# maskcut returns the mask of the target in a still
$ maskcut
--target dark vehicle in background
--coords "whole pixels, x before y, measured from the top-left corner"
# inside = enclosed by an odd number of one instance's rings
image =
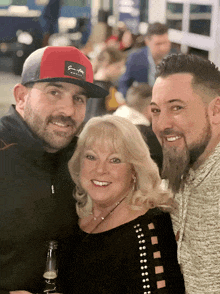
[[[12,66],[12,71],[16,74],[20,74],[20,69],[22,66],[24,59],[33,51],[38,47],[41,41],[41,36],[37,36],[41,30],[39,19],[41,12],[37,10],[29,10],[28,7],[25,10],[24,6],[15,6],[11,6],[0,9],[0,56],[1,58],[5,57],[9,60],[8,64]]]
[[[70,45],[76,45],[78,47],[87,41],[86,34],[89,36],[90,28],[90,18],[91,12],[88,4],[88,0],[7,0],[0,0],[0,70],[4,70],[3,65],[6,59],[5,65],[9,66],[7,70],[14,72],[17,76],[21,74],[23,63],[27,56],[35,50],[46,45],[45,39],[54,34],[62,34],[72,32],[76,33],[76,28],[83,19],[86,24],[86,29],[84,35],[81,35],[80,40],[73,41]]]

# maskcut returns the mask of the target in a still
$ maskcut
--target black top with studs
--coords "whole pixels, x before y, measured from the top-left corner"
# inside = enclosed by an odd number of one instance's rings
[[[185,293],[183,278],[177,260],[177,247],[171,221],[169,214],[156,208],[148,211],[145,215],[141,216],[134,220],[106,232],[89,235],[78,228],[77,232],[72,241],[72,247],[65,248],[65,245],[61,246],[59,273],[59,280],[62,293],[68,293],[113,294],[123,294],[127,293],[144,294],[150,294],[154,293],[163,294],[177,294]]]

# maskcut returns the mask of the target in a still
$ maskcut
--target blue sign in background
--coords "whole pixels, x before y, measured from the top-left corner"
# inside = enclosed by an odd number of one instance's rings
[[[121,21],[125,23],[127,27],[131,30],[133,34],[138,34],[139,30],[140,16],[140,0],[120,0],[119,3],[119,21]]]

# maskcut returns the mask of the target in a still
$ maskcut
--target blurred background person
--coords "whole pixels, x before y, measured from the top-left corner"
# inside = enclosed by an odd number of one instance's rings
[[[108,47],[101,51],[99,55],[92,61],[94,73],[94,83],[105,89],[109,91],[109,95],[103,99],[97,98],[99,99],[92,99],[88,101],[85,119],[85,122],[89,120],[91,117],[98,116],[108,113],[110,113],[117,109],[119,105],[117,101],[115,96],[119,78],[121,75],[125,67],[126,58],[125,54],[118,49],[112,47]]]
[[[117,26],[113,27],[103,22],[99,22],[93,26],[92,32],[87,43],[81,49],[83,53],[87,55],[90,59],[94,59],[98,56],[100,52],[108,47],[111,47],[127,53],[128,54],[134,46],[136,37],[126,26],[123,22],[119,22]]]
[[[105,22],[99,22],[93,25],[92,30],[87,42],[86,43],[81,49],[81,50],[86,56],[92,60],[96,58],[100,53],[103,50],[107,47],[107,44],[105,43],[106,39],[110,37],[112,33],[112,27],[110,26]]]
[[[121,50],[127,54],[128,55],[131,51],[132,50],[135,43],[135,37],[129,29],[128,29],[123,33],[121,43],[122,41],[122,46],[123,46]]]
[[[171,49],[171,43],[168,38],[168,27],[164,24],[156,22],[156,23],[149,24],[145,39],[145,47],[129,55],[126,65],[126,70],[120,79],[118,91],[122,93],[125,98],[128,89],[134,81],[141,82],[147,82],[152,87],[155,81],[156,65],[159,64],[163,57],[169,53]]]
[[[121,21],[119,21],[117,26],[112,29],[112,35],[106,39],[105,44],[106,42],[107,47],[113,47],[123,51],[129,50],[132,46],[134,42],[133,36],[131,32],[127,27],[125,23]]]
[[[152,129],[151,120],[151,108],[150,104],[152,96],[152,88],[146,83],[141,83],[135,82],[128,90],[126,96],[126,104],[119,106],[117,110],[112,114],[114,115],[124,117],[128,119],[139,128],[143,136],[143,137],[149,148],[152,159],[156,162],[161,171],[163,159],[162,149],[160,144],[157,139],[157,138]]]
[[[49,0],[49,1],[48,5],[46,5],[39,19],[41,25],[43,37],[42,35],[42,42],[41,47],[44,47],[48,45],[48,43],[49,37],[53,34],[58,32],[58,20],[60,13],[62,2],[64,0]]]
[[[106,45],[109,47],[113,47],[118,49],[121,50],[122,48],[123,47],[121,42],[122,36],[126,29],[127,29],[125,24],[122,22],[118,22],[117,26],[114,26],[112,29],[112,33],[105,41]]]
[[[79,217],[78,232],[72,240],[73,246],[64,247],[59,270],[63,293],[118,294],[130,293],[143,294],[145,290],[151,293],[158,293],[180,294],[184,293],[184,283],[177,260],[177,247],[169,213],[162,211],[157,207],[167,207],[172,201],[172,196],[169,191],[161,188],[161,181],[157,167],[151,158],[148,148],[137,128],[128,119],[110,115],[93,118],[87,123],[79,137],[76,150],[69,163],[69,169],[73,180],[77,187],[74,196],[77,202],[76,206]]]

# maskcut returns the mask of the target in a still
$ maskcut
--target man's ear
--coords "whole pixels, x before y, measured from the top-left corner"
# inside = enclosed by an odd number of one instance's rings
[[[211,119],[212,123],[216,125],[219,124],[220,124],[220,96],[217,97],[210,102],[211,112]]]
[[[26,100],[28,93],[28,88],[21,84],[16,84],[14,88],[14,96],[16,103],[16,109],[22,116],[24,108],[26,101]]]

